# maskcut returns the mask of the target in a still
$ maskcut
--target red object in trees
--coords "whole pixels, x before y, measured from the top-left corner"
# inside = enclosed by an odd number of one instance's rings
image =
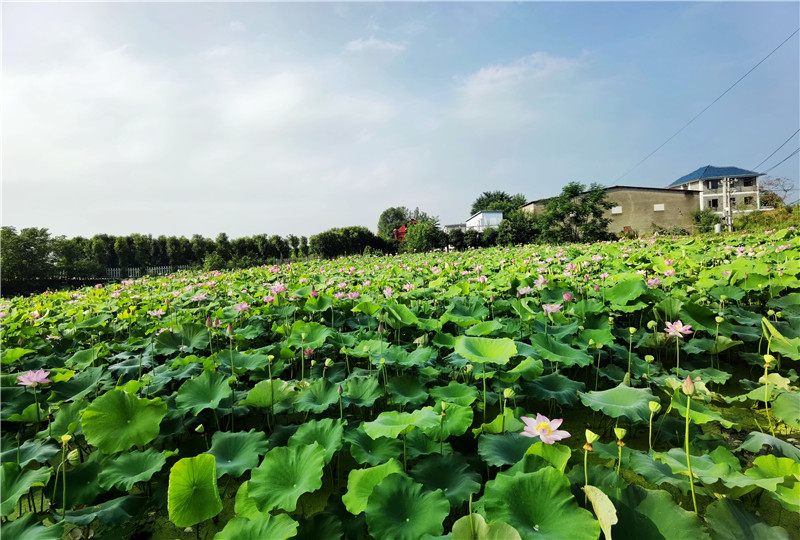
[[[394,229],[393,233],[394,239],[401,243],[402,243],[407,233],[407,226],[410,224],[414,224],[418,223],[417,220],[411,220],[397,229]]]

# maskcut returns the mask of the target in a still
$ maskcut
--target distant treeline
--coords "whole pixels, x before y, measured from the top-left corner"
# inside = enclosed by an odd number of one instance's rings
[[[332,229],[311,237],[291,235],[284,237],[264,234],[232,239],[222,232],[214,240],[197,234],[190,238],[173,236],[133,234],[125,236],[97,235],[90,238],[79,237],[51,236],[46,228],[26,228],[18,231],[13,227],[3,225],[0,240],[0,276],[4,294],[43,288],[30,283],[70,283],[77,279],[106,278],[108,268],[124,268],[187,267],[214,270],[249,267],[311,257],[329,258],[368,252],[385,253],[397,248],[363,227],[357,226]]]

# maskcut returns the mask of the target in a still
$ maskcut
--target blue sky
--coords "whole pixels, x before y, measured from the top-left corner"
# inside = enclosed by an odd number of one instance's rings
[[[705,164],[753,169],[800,127],[800,37],[795,36],[671,142],[627,175],[621,177],[767,55],[800,25],[798,2],[617,3],[249,3],[233,4],[3,3],[2,8],[3,112],[2,225],[47,227],[53,234],[78,235],[144,233],[174,235],[314,234],[335,226],[362,225],[375,231],[380,213],[390,206],[419,207],[445,224],[465,221],[472,201],[483,191],[503,190],[532,200],[557,194],[568,181],[662,187]],[[800,181],[800,162],[797,154],[768,174]],[[759,169],[759,173],[777,163],[800,146],[797,135]]]

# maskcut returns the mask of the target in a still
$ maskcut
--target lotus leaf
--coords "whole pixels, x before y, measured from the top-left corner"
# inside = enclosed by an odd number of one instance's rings
[[[478,391],[474,386],[470,386],[456,381],[452,381],[446,386],[433,387],[429,390],[429,394],[437,401],[444,401],[464,406],[470,406],[478,397]]]
[[[436,414],[430,406],[425,408],[416,410],[412,413],[400,413],[396,411],[387,411],[383,412],[373,421],[364,423],[363,428],[367,435],[374,439],[381,437],[386,437],[395,438],[402,433],[405,434],[417,427],[421,429],[427,429],[438,426],[440,415]]]
[[[272,515],[265,513],[251,518],[237,517],[230,520],[221,531],[214,536],[214,540],[268,539],[281,540],[295,537],[297,531],[298,523],[286,514]]]
[[[402,474],[402,465],[394,459],[391,459],[384,464],[364,469],[355,469],[351,470],[348,476],[347,491],[341,499],[348,511],[357,516],[366,509],[368,500],[372,493],[375,486],[379,484],[384,478],[391,474],[396,473]]]
[[[481,487],[481,476],[470,469],[465,458],[460,454],[445,455],[433,454],[423,459],[410,470],[410,474],[413,479],[421,484],[429,491],[441,490],[447,498],[452,507],[456,507],[469,499],[472,494],[477,494]]]
[[[325,449],[315,442],[311,445],[287,447],[277,447],[267,452],[260,466],[252,471],[248,493],[257,503],[259,510],[264,512],[279,508],[291,512],[295,510],[299,497],[305,493],[314,491],[322,487],[322,478],[325,459]]]
[[[30,490],[30,488],[36,484],[42,484],[47,482],[53,470],[52,467],[40,468],[35,470],[23,469],[16,463],[2,463],[0,482],[1,492],[0,515],[6,517],[14,512],[17,501]]]
[[[5,540],[60,540],[62,537],[65,523],[61,522],[46,527],[41,524],[33,513],[27,513],[12,521],[3,523],[0,532]]]
[[[483,516],[477,513],[473,513],[459,519],[454,523],[452,531],[452,540],[523,540],[518,532],[510,525],[500,521],[496,521],[488,525]]]
[[[458,336],[455,340],[455,352],[472,362],[479,363],[490,363],[502,365],[506,364],[512,356],[517,355],[517,350],[516,346],[512,340],[507,338],[491,338],[464,336]]]
[[[602,391],[591,391],[587,393],[579,392],[578,395],[585,406],[614,418],[624,418],[633,423],[649,421],[650,412],[648,402],[657,400],[650,390],[646,388],[638,389],[621,384],[616,387]]]
[[[292,436],[288,439],[288,446],[310,445],[315,442],[325,449],[325,464],[329,463],[336,452],[342,448],[343,442],[343,426],[341,420],[328,418],[320,420],[310,420],[302,424]]]
[[[104,394],[92,402],[83,413],[81,423],[87,442],[98,448],[105,453],[113,453],[123,451],[135,446],[142,446],[153,440],[159,434],[159,425],[167,411],[167,404],[159,398],[152,399],[140,398],[121,390],[114,390]]]
[[[450,511],[450,506],[442,491],[425,492],[422,485],[401,474],[390,474],[374,487],[373,492],[369,497],[365,511],[370,534],[376,538],[391,538],[399,540],[418,540],[427,534],[440,536],[444,530],[443,523]]]
[[[705,518],[714,540],[726,540],[730,539],[745,540],[789,540],[790,537],[782,527],[771,527],[760,518],[746,510],[741,502],[725,497],[710,504],[706,509]]]
[[[204,371],[199,377],[190,379],[183,383],[177,392],[176,405],[181,411],[190,412],[195,416],[205,409],[216,409],[222,400],[231,396],[231,390],[226,376],[216,371]]]
[[[226,474],[232,477],[237,478],[258,465],[259,457],[267,452],[269,446],[266,436],[263,432],[252,430],[245,432],[218,432],[214,433],[211,446],[207,453],[213,455],[216,461],[216,473],[218,478]]]
[[[158,452],[153,447],[141,452],[128,452],[110,460],[104,464],[98,478],[100,486],[106,490],[115,487],[121,491],[129,491],[133,486],[135,482],[144,482],[149,481],[151,477],[162,469],[168,456],[167,452]]]
[[[70,512],[65,515],[65,521],[71,523],[78,525],[87,525],[95,519],[106,525],[114,527],[135,519],[143,509],[147,499],[147,497],[126,495],[95,505],[88,506],[84,508]]]
[[[485,462],[491,466],[499,466],[517,463],[524,457],[526,452],[537,439],[524,436],[514,433],[505,433],[501,434],[480,435],[478,441],[478,453]]]
[[[201,454],[194,457],[181,459],[174,464],[169,474],[168,499],[169,520],[178,527],[189,527],[215,516],[222,510],[222,503],[219,494],[217,484],[216,465],[214,456],[207,454]]]

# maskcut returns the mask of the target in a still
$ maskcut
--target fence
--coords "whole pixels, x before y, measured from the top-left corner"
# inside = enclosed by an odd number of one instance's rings
[[[139,278],[144,275],[159,276],[167,275],[176,271],[189,270],[193,267],[186,265],[180,265],[175,267],[169,266],[142,267],[122,268],[107,268],[107,277],[112,279],[131,278]]]

